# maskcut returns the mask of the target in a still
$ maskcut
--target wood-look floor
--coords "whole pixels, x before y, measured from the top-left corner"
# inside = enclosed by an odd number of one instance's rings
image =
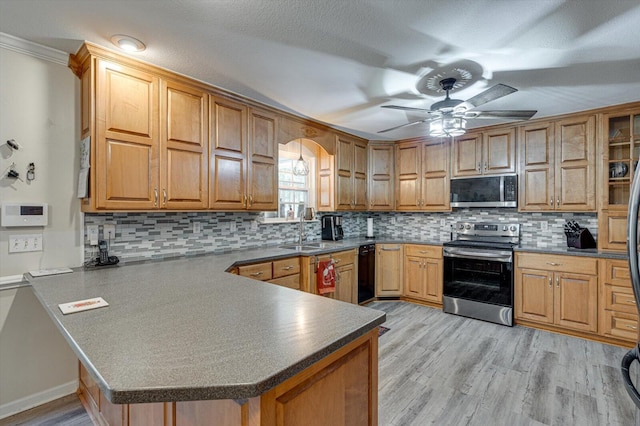
[[[512,328],[446,314],[440,310],[404,302],[374,302],[368,306],[388,312],[385,326],[391,328],[379,341],[379,426],[442,425],[580,425],[634,425],[634,406],[624,389],[618,364],[627,349],[517,326]],[[58,425],[83,426],[92,424],[75,395],[70,396],[0,421],[0,425]]]

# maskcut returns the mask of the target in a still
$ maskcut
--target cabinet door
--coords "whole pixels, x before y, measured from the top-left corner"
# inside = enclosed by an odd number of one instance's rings
[[[334,190],[335,186],[334,173],[334,156],[329,154],[323,148],[318,148],[317,153],[318,162],[317,183],[317,211],[327,211],[331,212],[335,211],[335,194]]]
[[[420,210],[421,188],[421,165],[422,167],[421,147],[421,143],[407,143],[405,144],[397,144],[395,152],[395,158],[396,166],[395,170],[396,190],[396,210],[403,211]]]
[[[612,211],[604,210],[598,213],[598,236],[597,240],[599,250],[607,250],[626,251],[627,212],[625,209],[624,211],[616,210]]]
[[[425,280],[424,287],[424,299],[435,303],[442,304],[443,280],[443,259],[424,258],[423,264],[424,280]]]
[[[158,128],[159,116],[159,82],[156,76],[121,65],[98,59],[96,107],[96,168],[90,172],[96,174],[96,207],[100,209],[144,209],[151,210],[159,207],[159,132]]]
[[[449,165],[450,161],[449,154],[449,143],[444,141],[433,143],[424,143],[422,151],[422,200],[421,204],[423,210],[432,211],[446,211],[450,210],[450,194]]]
[[[519,190],[519,211],[540,211],[551,210],[555,209],[554,178],[554,165],[555,151],[553,123],[538,123],[519,127],[519,161],[520,167]]]
[[[554,296],[553,277],[553,273],[541,270],[525,269],[518,268],[516,272],[515,295],[515,314],[517,319],[524,319],[544,323],[553,324],[554,320],[554,305],[553,300]]]
[[[264,110],[252,108],[249,113],[249,144],[248,149],[249,155],[248,172],[248,209],[253,210],[264,211],[277,210],[278,206],[278,146],[276,138],[277,130],[277,122],[275,114]]]
[[[348,139],[341,137],[337,137],[336,148],[337,146],[336,159],[336,173],[335,177],[336,181],[336,210],[350,210],[353,208],[354,198],[352,178],[353,177],[354,149],[354,142]]]
[[[556,176],[555,181],[556,209],[567,211],[595,211],[596,207],[595,198],[595,116],[588,116],[563,120],[556,122],[555,127],[556,136],[555,171]]]
[[[161,88],[161,198],[160,204],[162,208],[176,209],[203,209],[207,207],[208,188],[207,184],[208,174],[207,165],[208,161],[207,132],[207,101],[205,92],[181,84],[169,81],[162,81]]]
[[[487,175],[515,173],[516,169],[515,164],[515,128],[494,130],[483,133],[483,174]]]
[[[564,327],[582,331],[594,332],[597,331],[597,277],[591,275],[556,272],[555,277],[556,293],[554,297],[555,303],[555,324]]]
[[[424,258],[413,256],[404,256],[404,296],[421,299],[425,296],[424,282],[425,284],[423,266]]]
[[[378,244],[376,247],[376,295],[384,297],[387,296],[401,296],[403,287],[403,254],[402,245],[398,244]]]
[[[335,298],[349,303],[357,303],[357,276],[354,264],[347,264],[336,268],[336,294]]]
[[[368,163],[369,169],[369,188],[368,192],[369,204],[369,210],[374,211],[392,211],[395,205],[394,200],[394,143],[381,145],[377,144],[368,144],[369,159]]]
[[[455,139],[453,143],[452,168],[452,177],[475,176],[481,174],[483,165],[482,158],[482,134],[468,133]]]
[[[357,141],[353,144],[353,176],[352,180],[353,202],[353,209],[362,211],[367,209],[367,144]]]
[[[241,210],[246,208],[247,202],[246,186],[247,150],[247,106],[230,100],[210,96],[210,171],[209,194],[209,207],[213,209],[226,210]]]

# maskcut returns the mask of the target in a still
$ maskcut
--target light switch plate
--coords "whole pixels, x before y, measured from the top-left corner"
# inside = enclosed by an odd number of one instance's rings
[[[193,234],[199,234],[201,231],[201,223],[196,221],[192,222],[192,230]]]
[[[9,253],[30,252],[34,252],[43,251],[43,234],[33,234],[13,235],[9,236]]]
[[[104,224],[103,227],[103,238],[107,240],[114,240],[116,235],[116,228],[115,224]]]
[[[98,242],[99,234],[99,226],[97,225],[88,225],[87,228],[87,238],[92,246],[97,246]]]
[[[230,223],[229,221],[229,228],[230,232],[236,232],[237,228],[236,223],[235,221],[231,221]]]

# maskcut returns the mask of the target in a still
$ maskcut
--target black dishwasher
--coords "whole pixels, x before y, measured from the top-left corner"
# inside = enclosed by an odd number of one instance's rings
[[[360,246],[358,256],[358,304],[362,303],[372,299],[375,297],[375,244],[368,244]]]

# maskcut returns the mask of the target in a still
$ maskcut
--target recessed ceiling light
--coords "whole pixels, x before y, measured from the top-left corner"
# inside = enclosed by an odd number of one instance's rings
[[[111,42],[119,48],[129,52],[137,52],[144,51],[146,48],[145,44],[141,41],[133,37],[127,35],[121,34],[116,34],[111,37]]]

